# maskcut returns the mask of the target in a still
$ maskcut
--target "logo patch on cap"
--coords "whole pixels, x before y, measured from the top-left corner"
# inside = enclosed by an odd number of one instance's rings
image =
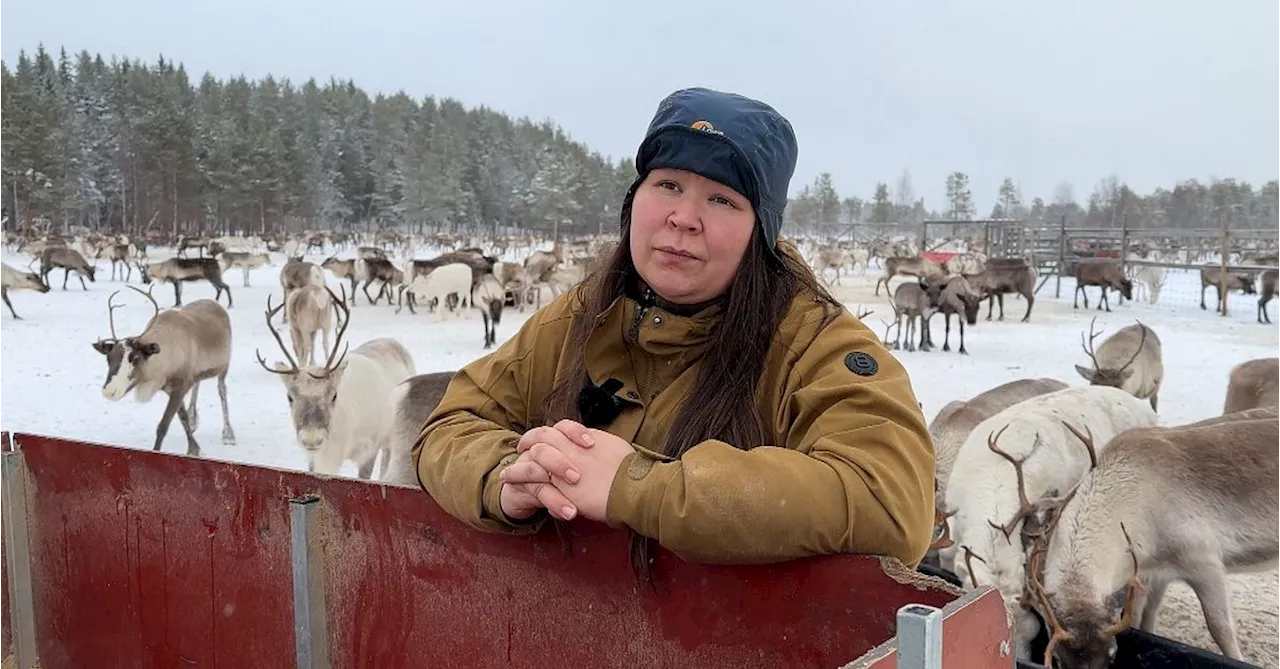
[[[723,135],[723,133],[715,128],[711,122],[704,120],[700,120],[695,122],[690,126],[692,129],[716,134]]]
[[[874,376],[878,371],[878,364],[874,358],[868,354],[863,352],[852,352],[847,354],[844,361],[847,368],[854,373],[860,376]]]

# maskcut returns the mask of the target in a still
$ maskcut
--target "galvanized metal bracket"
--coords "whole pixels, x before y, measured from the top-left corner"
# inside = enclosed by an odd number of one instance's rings
[[[897,611],[897,669],[942,669],[942,639],[943,611],[939,608],[916,604],[908,604]]]
[[[325,597],[324,562],[318,523],[320,511],[319,497],[309,496],[290,500],[290,517],[296,659],[298,669],[331,669],[327,628],[327,613]]]
[[[30,669],[39,665],[34,616],[34,604],[27,508],[27,471],[23,454],[18,450],[2,452],[2,521],[4,526],[6,567],[8,572],[8,593],[15,656],[19,669]]]

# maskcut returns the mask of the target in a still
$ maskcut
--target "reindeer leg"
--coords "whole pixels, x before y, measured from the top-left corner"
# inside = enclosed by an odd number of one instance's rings
[[[64,282],[62,285],[62,289],[65,291],[67,288],[66,284],[69,278],[70,269],[64,268]]]
[[[951,314],[947,312],[944,316],[945,329],[944,340],[944,345],[942,349],[945,353],[950,351],[949,342],[950,324]],[[963,326],[963,316],[960,319],[962,329]]]
[[[166,435],[173,417],[181,406],[182,396],[183,393],[177,390],[169,391],[169,399],[166,405],[164,412],[156,430],[156,439],[153,447],[153,451],[160,451],[164,439]]]
[[[1109,305],[1108,290],[1107,286],[1101,286],[1101,296],[1099,302],[1099,310],[1104,304],[1107,312],[1112,312]]]
[[[1152,394],[1150,398],[1150,402],[1153,412],[1158,412],[1157,406],[1158,400],[1158,392]]]
[[[235,443],[235,435],[229,421],[228,405],[227,400],[226,371],[225,371],[217,377],[217,389],[219,396],[224,422],[222,433],[222,443],[230,445]]]
[[[243,287],[250,287],[249,278],[249,269],[246,267],[242,268],[243,276]]]
[[[1233,617],[1230,604],[1230,594],[1224,567],[1216,558],[1205,558],[1192,566],[1191,575],[1185,580],[1200,600],[1207,627],[1211,636],[1227,658],[1243,660],[1236,638]]]
[[[372,457],[358,466],[358,478],[370,481],[379,451],[375,451]]]
[[[1207,286],[1202,284],[1201,301],[1200,305],[1202,310],[1207,310],[1207,307],[1205,303],[1205,298],[1204,296]]]
[[[1158,613],[1167,589],[1169,582],[1163,579],[1154,579],[1146,585],[1147,591],[1144,597],[1145,601],[1142,608],[1138,628],[1145,632],[1154,633],[1158,617]]]
[[[958,316],[960,339],[960,345],[958,352],[963,355],[968,355],[964,342],[965,320],[963,316]]]
[[[356,305],[356,300],[357,280],[353,271],[353,273],[347,276],[351,284],[352,288],[350,302],[351,307]],[[367,297],[367,291],[366,294]]]
[[[189,416],[190,428],[192,432],[198,429],[198,425],[199,421],[198,416],[197,402],[198,392],[201,382],[197,381],[192,387],[190,392],[189,405],[187,412]]]
[[[1078,298],[1080,293],[1082,289],[1079,285],[1077,285],[1073,294],[1073,309],[1078,309]],[[1085,300],[1087,301],[1087,295]],[[1086,303],[1086,309],[1087,307],[1087,302]]]
[[[0,296],[2,296],[4,304],[8,307],[14,319],[21,320],[21,318],[16,313],[13,308],[8,295],[8,288],[0,288]]]
[[[191,423],[189,414],[184,406],[180,402],[177,412],[177,414],[186,434],[188,445],[187,454],[193,456],[200,456],[200,448],[194,437],[194,428]]]
[[[1005,317],[1003,310],[1003,292],[996,294],[999,305],[1000,314],[997,320],[999,321],[1003,321]]]
[[[1028,322],[1032,309],[1035,299],[1034,294],[1029,293],[1024,295],[1026,299],[1027,303],[1027,307],[1026,312],[1020,322]]]
[[[370,296],[368,292],[368,288],[371,284],[374,279],[370,276],[363,284],[361,288],[370,304],[375,306],[378,302]]]
[[[175,294],[175,307],[181,306],[181,281],[175,281],[173,282]]]

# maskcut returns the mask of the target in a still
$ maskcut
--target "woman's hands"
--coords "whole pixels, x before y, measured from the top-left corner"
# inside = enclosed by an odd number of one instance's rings
[[[527,431],[517,444],[518,460],[500,473],[502,510],[512,521],[530,517],[540,508],[546,508],[556,519],[569,520],[579,514],[601,522],[605,521],[609,495],[615,475],[623,459],[635,451],[630,443],[610,433],[588,428],[574,421],[562,420],[552,427],[540,427]]]

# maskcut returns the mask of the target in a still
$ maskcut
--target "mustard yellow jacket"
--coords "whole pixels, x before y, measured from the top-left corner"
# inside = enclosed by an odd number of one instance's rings
[[[607,506],[608,525],[632,528],[688,561],[728,564],[777,562],[815,554],[852,553],[891,555],[913,566],[923,557],[932,536],[934,512],[934,455],[927,427],[903,366],[884,349],[877,336],[845,309],[822,328],[823,308],[809,293],[795,298],[776,335],[756,391],[757,405],[773,441],[747,451],[713,439],[701,442],[675,461],[659,461],[639,451],[624,460],[613,482]],[[537,532],[542,522],[511,523],[500,512],[498,471],[516,459],[515,446],[558,377],[572,321],[580,307],[574,291],[568,291],[536,313],[500,348],[459,370],[426,425],[413,451],[421,484],[447,512],[481,530],[519,534]],[[716,306],[693,316],[680,316],[626,297],[616,300],[594,331],[586,349],[589,376],[597,385],[612,377],[626,383],[618,395],[628,400],[626,407],[604,430],[651,451],[662,452],[670,422],[694,380],[698,360],[720,315]]]

